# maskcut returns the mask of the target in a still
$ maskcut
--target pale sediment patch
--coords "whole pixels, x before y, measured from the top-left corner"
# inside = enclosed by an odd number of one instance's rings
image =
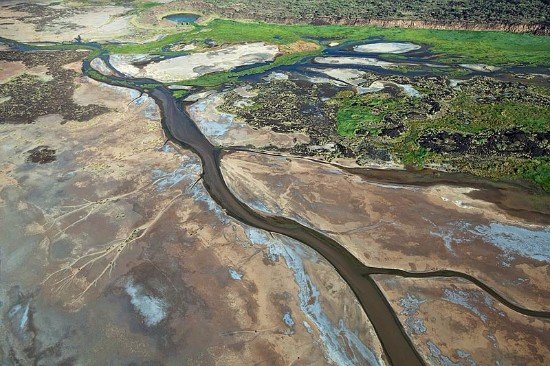
[[[34,122],[35,123],[39,124],[37,123],[43,124],[41,123],[48,124],[52,124],[59,123],[63,122],[64,119],[62,115],[58,114],[48,114],[50,115],[41,116],[36,118]]]
[[[322,64],[347,65],[373,66],[384,68],[391,68],[396,66],[396,64],[391,62],[383,61],[379,60],[375,58],[351,57],[337,57],[331,56],[329,57],[316,57],[314,60],[315,63]]]
[[[420,97],[423,95],[415,89],[412,85],[408,84],[399,84],[394,82],[382,81],[376,81],[372,83],[367,87],[360,85],[356,87],[358,94],[372,93],[382,91],[385,87],[389,85],[393,85],[398,87],[402,89],[405,94],[411,97]]]
[[[498,248],[505,253],[498,256],[503,266],[508,267],[513,259],[517,256],[528,258],[543,262],[550,263],[550,229],[546,228],[538,229],[506,224],[505,223],[493,222],[486,225],[479,224],[477,225],[463,221],[451,223],[446,226],[441,226],[432,232],[433,235],[443,238],[446,246],[449,251],[454,254],[457,246],[478,245],[478,239],[481,238],[485,242]]]
[[[265,77],[264,76],[264,80],[268,81],[279,80],[288,80],[289,78],[288,74],[279,72],[272,72]]]
[[[494,203],[470,197],[470,194],[478,192],[478,189],[467,187],[459,187],[443,185],[436,185],[426,188],[426,192],[430,198],[434,205],[441,206],[452,209],[458,209],[462,212],[469,212],[481,214],[489,220],[494,222],[498,222],[510,225],[517,225],[536,230],[543,229],[542,225],[533,224],[527,220],[514,217]]]
[[[91,62],[90,65],[93,69],[97,71],[103,75],[109,76],[113,76],[114,72],[110,69],[102,59],[98,58],[94,58]]]
[[[245,44],[235,45],[217,50],[187,55],[164,60],[157,62],[148,64],[141,69],[132,64],[145,56],[143,55],[111,55],[111,64],[118,70],[134,77],[149,77],[162,82],[170,82],[193,79],[202,75],[210,73],[230,70],[236,67],[266,62],[274,60],[279,51],[277,46],[261,42]]]
[[[320,293],[315,283],[313,283],[304,265],[304,260],[312,260],[316,254],[311,249],[303,247],[293,240],[278,234],[270,236],[264,231],[249,227],[246,231],[246,235],[253,244],[267,246],[270,260],[275,261],[282,257],[294,274],[295,280],[299,287],[299,298],[300,308],[309,319],[316,327],[324,347],[326,359],[338,365],[350,365],[361,364],[366,361],[369,365],[384,365],[383,360],[370,348],[363,343],[356,333],[348,328],[344,320],[340,319],[337,324],[333,323],[324,311],[320,299]],[[294,320],[285,314],[284,320],[287,325],[294,326]],[[309,333],[311,328],[304,322],[304,326]]]
[[[336,69],[320,69],[310,68],[311,71],[319,72],[327,75],[333,78],[351,85],[358,85],[366,81],[363,77],[365,73],[362,71],[354,69],[334,68]]]
[[[484,64],[461,64],[458,66],[460,66],[467,69],[480,72],[487,72],[487,73],[496,71],[500,70],[500,67],[493,66]]]
[[[0,60],[0,82],[2,83],[9,80],[9,79],[22,73],[26,69],[25,64],[21,61],[10,61]]]
[[[382,91],[385,87],[384,83],[380,81],[376,81],[372,83],[367,87],[363,86],[358,86],[356,89],[358,93],[360,95],[368,93],[373,93],[377,92]]]
[[[486,239],[491,243],[510,255],[515,254],[534,259],[543,262],[550,263],[550,228],[540,230],[536,230],[519,226],[510,225],[494,222],[487,225],[478,225],[469,230],[471,232]]]
[[[315,84],[329,84],[340,87],[345,87],[348,85],[344,82],[325,77],[315,76],[309,76],[305,78],[308,80],[306,81],[308,81]]]
[[[494,311],[493,302],[492,298],[486,293],[479,291],[466,291],[449,288],[445,288],[443,291],[443,299],[457,305],[461,306],[477,316],[484,322],[487,322],[488,318],[487,314],[477,304],[482,304]],[[503,312],[500,316],[505,316]]]
[[[243,276],[242,274],[237,271],[233,269],[230,269],[229,272],[231,278],[235,280],[241,280]]]
[[[387,43],[374,43],[368,44],[358,45],[353,48],[355,52],[368,53],[386,53],[399,54],[408,52],[420,49],[422,46],[411,43],[403,43],[393,42]]]
[[[211,95],[215,93],[215,91],[209,90],[211,91],[206,91],[198,93],[195,93],[187,96],[183,101],[188,102],[196,102],[202,99],[204,99]]]
[[[548,337],[545,337],[549,324],[547,320],[534,317],[527,317],[508,308],[472,284],[465,281],[449,278],[416,279],[395,277],[388,275],[376,275],[375,280],[390,303],[394,308],[400,320],[407,325],[405,329],[418,350],[430,362],[440,365],[496,365],[505,364],[504,360],[514,360],[514,364],[540,364],[536,360],[548,359]]]
[[[415,89],[412,85],[408,84],[395,84],[398,86],[403,89],[404,93],[411,97],[420,97],[423,95]]]
[[[183,181],[189,188],[196,180],[202,170],[200,163],[194,156],[183,155],[181,159],[181,163],[179,167],[172,171],[165,171],[161,169],[154,169],[152,172],[155,186],[157,187],[157,191],[162,192],[178,185]]]
[[[125,289],[130,298],[131,303],[143,318],[146,325],[149,326],[155,326],[167,317],[167,309],[168,307],[164,300],[147,293],[141,285],[134,283],[133,279],[130,279],[125,285]]]
[[[400,314],[407,316],[406,322],[405,322],[410,332],[414,334],[421,334],[425,333],[427,329],[423,319],[416,316],[418,312],[420,304],[426,301],[414,295],[408,294],[399,300],[399,303],[403,309]]]
[[[449,86],[452,88],[458,88],[460,84],[464,82],[464,80],[456,79],[450,79],[449,82]]]
[[[15,77],[25,74],[36,76],[40,81],[45,82],[51,81],[54,77],[48,73],[48,68],[43,65],[39,65],[31,67],[26,67],[23,62],[19,61],[4,61],[0,60],[0,83],[4,83]]]
[[[106,6],[74,7],[62,5],[48,5],[43,4],[34,6],[57,11],[58,15],[49,19],[48,24],[40,28],[35,24],[39,17],[31,12],[15,11],[6,7],[1,8],[0,20],[7,20],[0,25],[0,32],[3,37],[23,42],[32,41],[36,42],[47,41],[57,42],[64,41],[71,41],[80,35],[87,40],[105,40],[128,39],[135,32],[130,25],[130,16],[123,16],[130,9],[122,6]]]
[[[173,90],[190,90],[193,88],[190,86],[181,85],[173,84],[175,85],[170,85],[169,84],[168,89]]]
[[[116,86],[97,82],[90,78],[85,78],[86,83],[81,84],[79,88],[75,89],[73,96],[73,100],[77,104],[84,106],[92,104],[100,104],[110,108],[116,109],[120,112],[125,112],[130,109],[132,104],[139,109],[142,115],[146,117],[149,121],[159,122],[161,120],[160,111],[153,98],[134,89]],[[123,109],[121,109],[119,101],[121,97],[128,101]],[[98,94],[95,86],[99,86],[103,90],[104,94]]]
[[[152,61],[153,57],[149,55],[143,54],[134,54],[130,55],[124,54],[113,54],[115,55],[110,55],[109,60],[110,64],[118,71],[124,74],[131,76],[142,76],[144,75],[139,75],[142,70],[138,67],[133,64],[140,63],[146,63]]]

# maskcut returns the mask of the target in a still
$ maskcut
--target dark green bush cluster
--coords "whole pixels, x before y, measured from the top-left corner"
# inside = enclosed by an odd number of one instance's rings
[[[222,10],[221,15],[238,18],[242,17],[272,21],[290,20],[307,21],[321,20],[351,22],[364,19],[409,19],[431,21],[454,21],[496,23],[544,23],[548,22],[550,11],[550,5],[548,1],[542,0],[398,0],[391,1],[381,0],[235,0],[204,0],[193,3],[199,6],[202,1],[205,7]]]

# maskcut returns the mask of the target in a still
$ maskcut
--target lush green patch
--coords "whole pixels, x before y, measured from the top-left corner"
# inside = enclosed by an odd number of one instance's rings
[[[550,159],[546,158],[547,159],[535,159],[527,161],[520,165],[516,170],[516,175],[521,178],[533,181],[542,187],[545,191],[550,192]]]
[[[379,133],[380,123],[389,109],[395,107],[395,101],[385,98],[383,94],[380,96],[373,96],[367,95],[363,97],[357,96],[349,97],[349,92],[341,92],[336,100],[338,104],[338,109],[336,114],[337,128],[338,134],[342,136],[354,136],[359,128],[367,131],[371,134],[376,135]]]
[[[174,97],[175,98],[181,98],[186,95],[190,93],[189,92],[188,90],[174,90],[172,93],[172,94]]]
[[[402,93],[377,92],[359,96],[351,91],[340,92],[331,102],[337,106],[335,115],[338,134],[353,142],[349,146],[356,149],[364,143],[376,149],[389,152],[402,163],[408,166],[421,168],[431,164],[438,166],[451,166],[457,170],[495,179],[522,179],[534,182],[546,190],[550,190],[550,164],[548,159],[540,156],[540,149],[545,149],[542,133],[547,132],[550,119],[548,96],[550,88],[527,86],[521,84],[500,82],[490,78],[476,77],[461,85],[460,90],[454,90],[443,83],[432,83],[428,80],[418,81],[415,87],[423,92],[424,98],[411,98]],[[438,106],[436,114],[432,109],[434,105]],[[355,151],[359,154],[366,150],[362,149]]]
[[[496,130],[501,130],[513,128],[519,128],[526,131],[542,131],[548,128],[550,117],[550,109],[547,107],[525,103],[509,102],[499,102],[492,104],[484,104],[476,103],[470,98],[462,98],[452,106],[455,113],[446,115],[440,118],[425,121],[425,125],[429,127],[469,133],[474,133],[484,131],[491,129]],[[459,113],[466,116],[466,120],[458,117]]]
[[[145,10],[158,6],[163,4],[161,3],[151,1],[147,1],[145,2],[140,2],[136,5],[137,9],[141,10]]]

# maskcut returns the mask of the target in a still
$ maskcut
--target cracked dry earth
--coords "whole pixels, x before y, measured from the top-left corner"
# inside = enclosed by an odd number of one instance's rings
[[[175,364],[203,365],[254,364],[323,364],[328,362],[359,364],[385,364],[385,357],[368,319],[351,291],[327,262],[306,246],[292,240],[243,225],[229,217],[209,197],[200,180],[201,165],[196,155],[165,143],[160,124],[159,112],[153,101],[127,89],[106,86],[80,76],[74,76],[76,87],[71,98],[78,105],[100,105],[105,112],[86,121],[65,120],[59,115],[42,116],[31,124],[0,124],[0,300],[0,359],[9,364]],[[18,63],[11,65],[24,73],[24,66]]]

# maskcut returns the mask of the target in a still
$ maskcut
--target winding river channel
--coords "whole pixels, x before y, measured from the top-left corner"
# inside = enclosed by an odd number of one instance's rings
[[[213,146],[190,117],[180,102],[174,98],[171,91],[154,80],[131,78],[118,72],[109,64],[107,55],[103,55],[102,58],[113,72],[110,76],[98,74],[90,65],[90,61],[84,61],[83,72],[96,80],[117,86],[130,87],[148,95],[154,99],[161,111],[163,128],[167,138],[186,149],[190,149],[201,158],[203,172],[201,176],[203,183],[212,198],[231,216],[242,223],[271,232],[286,235],[312,248],[329,261],[353,291],[373,326],[391,365],[425,365],[424,361],[410,340],[392,307],[372,278],[373,274],[386,274],[404,277],[453,277],[465,279],[477,285],[506,306],[522,314],[535,317],[550,318],[550,312],[545,312],[526,309],[519,305],[511,302],[483,282],[467,274],[446,270],[426,272],[411,272],[389,268],[379,268],[366,266],[336,241],[316,230],[302,225],[291,219],[259,213],[237,199],[228,187],[220,170],[221,149]],[[97,48],[95,44],[89,47]]]
[[[168,88],[159,86],[147,91],[141,85],[154,84],[155,80],[145,79],[131,79],[117,73],[117,76],[110,76],[106,81],[113,85],[130,84],[142,92],[146,91],[156,102],[161,111],[163,128],[167,137],[175,143],[196,153],[201,159],[203,172],[202,177],[203,183],[210,195],[229,215],[243,223],[260,229],[285,235],[308,245],[328,260],[350,287],[361,304],[374,327],[389,361],[395,365],[424,365],[423,361],[405,332],[390,305],[370,275],[376,273],[376,269],[367,267],[335,241],[320,233],[287,218],[266,215],[258,213],[236,198],[227,186],[220,170],[220,157],[222,150],[213,146],[203,134]],[[89,74],[90,66],[85,62],[83,70]]]
[[[423,365],[424,361],[415,348],[392,308],[371,276],[375,274],[383,274],[417,278],[440,277],[452,277],[465,279],[477,285],[506,306],[522,314],[535,317],[550,318],[550,313],[526,309],[509,301],[489,286],[471,275],[455,271],[444,270],[425,272],[410,272],[397,269],[372,267],[366,266],[336,241],[321,233],[287,218],[272,216],[257,212],[236,198],[226,184],[220,169],[220,157],[223,150],[213,146],[190,117],[181,103],[176,100],[169,89],[150,79],[133,79],[121,74],[110,65],[106,56],[102,58],[115,75],[99,81],[115,85],[129,86],[146,93],[154,99],[161,111],[163,128],[167,138],[184,148],[192,150],[201,158],[203,172],[202,177],[203,183],[210,195],[229,215],[243,223],[264,230],[285,235],[308,245],[328,260],[353,291],[372,324],[388,358],[393,365]],[[88,75],[91,67],[86,61],[82,70]],[[147,90],[149,85],[158,85]]]

